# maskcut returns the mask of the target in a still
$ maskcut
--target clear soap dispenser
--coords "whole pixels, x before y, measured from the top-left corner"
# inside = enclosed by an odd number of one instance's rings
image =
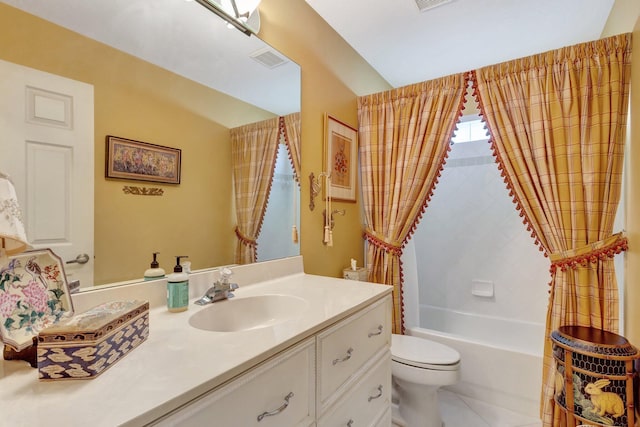
[[[187,256],[176,256],[176,264],[174,268],[173,273],[168,275],[167,280],[167,307],[169,312],[180,312],[188,309],[189,299],[189,279],[188,274],[183,271],[180,261],[183,258],[187,258]]]
[[[144,281],[151,280],[159,279],[165,277],[165,270],[159,267],[159,263],[157,260],[157,256],[160,252],[153,252],[153,260],[150,265],[150,268],[144,272]]]

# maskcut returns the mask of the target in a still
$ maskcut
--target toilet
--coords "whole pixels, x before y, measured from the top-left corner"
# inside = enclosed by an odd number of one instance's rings
[[[460,372],[460,354],[455,350],[443,344],[418,337],[412,336],[392,334],[392,343],[391,347],[394,412],[394,425],[410,427],[442,427],[442,420],[439,409],[437,394],[438,389],[443,386],[455,384],[459,380]]]

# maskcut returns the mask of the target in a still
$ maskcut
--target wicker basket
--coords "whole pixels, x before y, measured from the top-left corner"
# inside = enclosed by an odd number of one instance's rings
[[[553,345],[553,352],[557,370],[555,381],[555,400],[565,413],[564,425],[571,427],[579,425],[633,427],[635,422],[633,386],[635,376],[634,361],[640,357],[639,351],[622,336],[596,328],[575,326],[562,326],[551,334]]]

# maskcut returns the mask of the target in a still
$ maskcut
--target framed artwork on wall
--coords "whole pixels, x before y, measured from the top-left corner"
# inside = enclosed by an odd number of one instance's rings
[[[167,147],[108,135],[106,139],[106,156],[105,177],[111,178],[174,184],[179,184],[181,175],[181,149]]]
[[[324,170],[330,174],[330,187],[329,192],[331,199],[352,202],[356,202],[357,151],[358,147],[357,130],[329,115],[325,113],[325,129],[324,148],[325,158]]]

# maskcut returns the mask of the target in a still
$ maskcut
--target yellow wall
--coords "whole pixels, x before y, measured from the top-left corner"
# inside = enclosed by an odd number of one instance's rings
[[[264,119],[272,115],[108,47],[36,18],[4,4],[0,4],[0,59],[16,63],[93,84],[95,100],[95,284],[105,283],[140,277],[149,265],[152,251],[160,251],[161,266],[170,272],[174,262],[173,255],[189,255],[194,269],[233,262],[235,238],[233,232],[235,220],[232,216],[231,158],[228,128],[215,122],[221,116],[223,121],[244,116],[250,122]],[[182,179],[180,185],[160,185],[149,183],[104,179],[105,135],[113,135],[182,149]],[[165,194],[161,197],[125,195],[122,190],[124,184],[162,188]],[[156,88],[165,88],[161,94]]]
[[[360,193],[356,203],[334,202],[333,209],[346,209],[346,216],[335,216],[334,247],[326,247],[323,243],[323,201],[321,197],[316,197],[316,207],[314,211],[309,210],[309,175],[312,171],[317,176],[323,169],[323,120],[325,112],[357,129],[357,114],[356,93],[377,92],[389,89],[389,85],[340,37],[303,1],[279,0],[263,0],[260,6],[261,22],[260,37],[300,65],[302,72],[302,91],[301,110],[302,129],[301,216],[301,253],[304,257],[304,268],[307,273],[341,277],[343,268],[348,266],[351,258],[356,258],[360,267],[364,263]]]
[[[625,254],[625,277],[623,302],[625,315],[623,320],[624,328],[624,334],[635,346],[640,346],[640,312],[637,308],[640,304],[640,285],[637,279],[640,275],[640,194],[637,189],[640,188],[640,54],[640,3],[636,0],[616,0],[603,32],[602,37],[633,31],[633,44],[631,82],[628,146],[626,168],[626,197],[627,203],[625,215],[626,219],[626,232],[629,242],[629,249]]]
[[[640,346],[640,294],[640,238],[640,106],[640,19],[636,19],[635,27],[633,32],[634,46],[635,51],[632,55],[632,67],[630,121],[631,126],[629,151],[628,152],[627,170],[628,174],[626,224],[627,235],[629,240],[629,249],[626,254],[625,312],[625,335],[635,346]]]
[[[614,0],[614,3],[602,33],[601,38],[623,33],[631,32],[640,14],[640,3],[636,0]]]

